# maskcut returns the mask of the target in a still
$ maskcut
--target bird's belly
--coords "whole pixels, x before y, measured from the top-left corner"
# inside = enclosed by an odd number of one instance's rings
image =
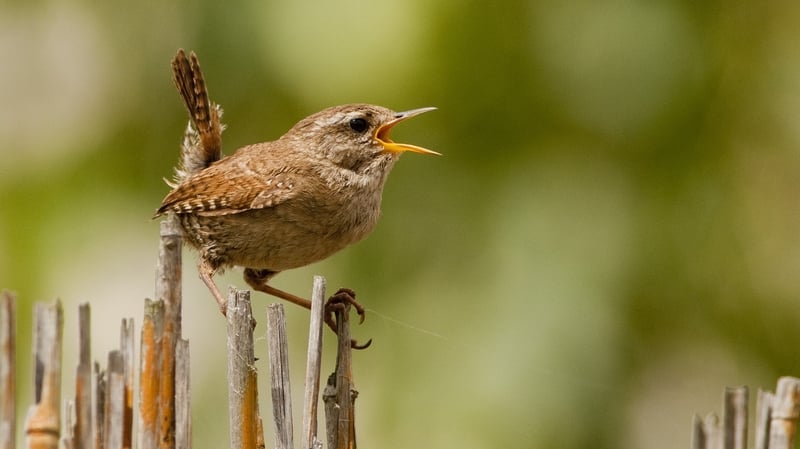
[[[333,208],[322,206],[313,207],[285,204],[277,207],[247,211],[237,214],[213,217],[196,217],[208,231],[203,242],[195,242],[201,252],[205,251],[221,264],[280,271],[304,266],[324,259],[353,243],[360,241],[370,233],[376,224],[379,212],[379,204],[373,208],[355,208],[342,205]],[[225,246],[217,245],[217,241],[226,242]]]

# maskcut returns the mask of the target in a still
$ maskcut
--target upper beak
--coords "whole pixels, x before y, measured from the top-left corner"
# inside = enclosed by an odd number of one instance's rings
[[[441,155],[440,153],[417,146],[409,144],[396,143],[389,139],[389,131],[397,124],[407,119],[436,109],[435,107],[426,107],[402,112],[398,112],[392,120],[379,126],[375,132],[374,137],[384,148],[387,151],[394,153],[401,153],[407,151],[418,153],[436,155]]]

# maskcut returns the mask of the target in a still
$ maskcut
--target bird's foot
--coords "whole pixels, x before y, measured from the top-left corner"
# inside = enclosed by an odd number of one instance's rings
[[[359,324],[363,323],[365,319],[365,307],[355,300],[356,293],[351,289],[347,288],[340,288],[335,294],[328,298],[325,305],[325,323],[335,332],[337,332],[337,326],[334,313],[339,310],[346,310],[348,305],[354,307],[360,318]],[[355,340],[351,340],[351,347],[354,349],[367,349],[371,344],[373,339],[369,339],[366,343],[360,344]]]

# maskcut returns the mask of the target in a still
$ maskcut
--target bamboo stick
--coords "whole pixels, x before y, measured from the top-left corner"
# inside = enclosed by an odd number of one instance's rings
[[[123,449],[125,429],[125,424],[124,420],[125,412],[125,365],[124,356],[120,350],[115,350],[110,352],[108,356],[106,392],[105,401],[105,429],[104,436],[106,449]]]
[[[724,449],[746,449],[747,441],[748,401],[748,389],[744,386],[738,387],[730,387],[725,389],[724,398],[723,424],[724,426],[723,435]]]
[[[794,444],[797,427],[798,416],[800,416],[800,379],[789,377],[781,377],[778,382],[775,394],[772,401],[772,408],[769,429],[769,449],[787,449],[794,448]]]
[[[227,322],[228,375],[229,393],[229,422],[230,448],[235,449],[256,449],[259,438],[263,441],[263,436],[259,437],[260,417],[258,412],[257,389],[257,374],[254,364],[253,333],[253,321],[249,291],[238,291],[231,288],[228,299],[227,310]]]
[[[180,336],[182,331],[181,324],[182,286],[181,282],[182,274],[182,236],[179,223],[174,215],[170,214],[160,223],[160,242],[156,278],[155,299],[165,301],[166,329]],[[172,329],[168,329],[170,325],[175,327]]]
[[[350,303],[344,303],[342,307],[336,309],[335,314],[337,325],[337,340],[338,344],[336,370],[328,379],[323,397],[325,404],[328,448],[347,449],[356,449],[355,432],[354,403],[358,393],[353,389],[352,374],[352,353],[349,322]]]
[[[91,309],[89,303],[81,303],[78,308],[79,316],[79,362],[76,369],[75,414],[72,442],[73,448],[88,449],[92,447],[92,374],[91,351]]]
[[[120,351],[122,358],[123,392],[123,415],[121,416],[123,428],[122,447],[125,449],[132,449],[133,415],[133,397],[134,393],[133,389],[134,371],[134,323],[132,318],[122,320],[120,332]]]
[[[707,441],[705,429],[702,418],[699,415],[695,414],[692,421],[692,430],[691,449],[707,449]]]
[[[755,449],[768,449],[769,441],[769,425],[771,418],[771,412],[773,393],[759,389],[757,395],[755,426],[755,432],[754,445]]]
[[[94,362],[95,387],[95,391],[93,403],[94,414],[93,427],[94,433],[93,440],[95,449],[105,449],[105,416],[106,412],[105,401],[107,386],[106,382],[105,371],[100,369],[99,363]]]
[[[175,438],[176,449],[191,449],[191,432],[190,399],[191,395],[190,388],[190,368],[189,345],[188,340],[180,339],[176,347],[175,384],[175,391],[176,395],[175,406],[176,429]]]
[[[181,247],[182,239],[179,225],[175,216],[171,214],[161,222],[160,232],[161,240],[157,269],[156,297],[164,302],[164,313],[163,330],[161,334],[160,366],[158,398],[159,426],[158,442],[161,449],[173,449],[175,445],[175,347],[181,336]]]
[[[164,302],[146,299],[141,334],[141,341],[139,393],[139,448],[144,449],[154,449],[158,448],[159,432],[158,422],[159,414],[160,365],[161,357],[161,335],[163,331],[164,311]]]
[[[15,404],[16,382],[15,374],[16,370],[16,310],[15,297],[11,292],[4,290],[0,296],[0,449],[16,449],[16,408]]]
[[[269,358],[271,393],[275,428],[275,448],[280,449],[293,449],[293,430],[290,381],[289,374],[288,345],[286,331],[285,312],[282,304],[269,304],[267,312],[267,331],[269,350]]]
[[[312,303],[310,318],[305,387],[304,397],[303,430],[301,444],[301,449],[322,449],[322,442],[317,439],[317,407],[319,399],[321,365],[322,349],[322,335],[324,315],[324,303],[326,284],[325,278],[321,276],[314,276],[312,295],[311,299]]]
[[[16,359],[16,299],[11,292],[4,290],[0,298],[0,449],[14,449],[17,437],[17,411],[15,405],[17,387],[15,373],[17,364]]]
[[[61,365],[63,325],[63,312],[60,300],[51,305],[36,303],[35,317],[34,353],[35,365],[35,403],[29,410],[26,422],[27,445],[29,449],[57,449],[60,435]]]

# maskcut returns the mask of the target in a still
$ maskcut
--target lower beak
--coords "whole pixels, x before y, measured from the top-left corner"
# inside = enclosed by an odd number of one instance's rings
[[[373,137],[384,147],[385,151],[396,153],[400,153],[408,151],[424,154],[437,155],[441,155],[440,153],[417,146],[409,144],[405,144],[393,142],[389,137],[389,131],[397,124],[407,119],[436,109],[435,107],[426,107],[403,112],[396,113],[395,118],[388,122],[378,127]]]

